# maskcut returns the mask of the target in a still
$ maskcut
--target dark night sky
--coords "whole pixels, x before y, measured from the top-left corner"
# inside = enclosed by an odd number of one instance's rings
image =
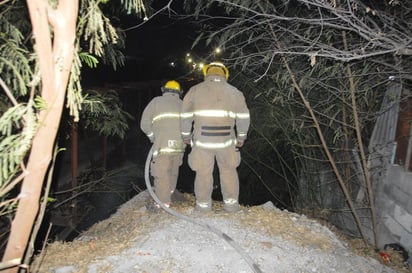
[[[190,71],[189,67],[185,62],[185,55],[189,52],[194,52],[199,49],[191,49],[193,42],[198,34],[194,22],[189,19],[178,19],[174,16],[170,16],[167,10],[150,18],[147,22],[143,23],[143,20],[134,16],[128,16],[121,19],[120,23],[121,29],[125,30],[126,38],[126,48],[125,52],[126,60],[125,66],[121,67],[114,71],[106,65],[100,64],[98,68],[91,70],[86,67],[84,75],[88,78],[87,82],[93,84],[105,84],[101,81],[117,83],[128,81],[135,81],[154,80],[176,78],[182,77]],[[179,64],[173,69],[168,63],[173,62]]]

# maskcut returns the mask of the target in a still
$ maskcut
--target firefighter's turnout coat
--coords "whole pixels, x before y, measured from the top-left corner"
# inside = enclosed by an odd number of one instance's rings
[[[238,204],[239,188],[239,181],[237,172],[237,168],[241,161],[240,153],[236,146],[237,142],[243,142],[247,139],[247,134],[250,123],[250,117],[243,93],[228,83],[223,76],[209,75],[204,81],[192,87],[183,99],[181,122],[182,138],[186,140],[190,139],[192,144],[192,151],[190,152],[188,162],[190,167],[196,172],[195,185],[196,205],[202,207],[210,207],[213,188],[213,173],[215,158],[219,168],[220,181],[224,204]]]
[[[160,200],[167,205],[171,203],[171,194],[175,189],[177,182],[179,167],[182,163],[183,154],[185,149],[180,131],[180,116],[182,101],[177,93],[166,92],[162,94],[164,95],[153,98],[146,107],[143,112],[140,125],[142,130],[147,136],[153,144],[153,157],[151,163],[151,174],[154,178],[154,185],[156,194]]]

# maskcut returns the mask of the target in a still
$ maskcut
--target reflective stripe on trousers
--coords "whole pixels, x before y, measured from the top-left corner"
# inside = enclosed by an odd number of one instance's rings
[[[223,200],[225,204],[229,205],[233,205],[238,204],[238,200],[234,198],[227,198],[229,199],[225,199]]]
[[[211,208],[212,206],[212,204],[211,199],[210,201],[204,202],[200,201],[196,201],[196,206],[197,206],[203,209]]]

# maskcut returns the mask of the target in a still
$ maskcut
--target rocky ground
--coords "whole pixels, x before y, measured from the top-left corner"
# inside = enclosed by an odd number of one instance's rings
[[[392,263],[385,264],[378,254],[358,240],[347,240],[335,230],[305,216],[277,209],[270,203],[257,207],[244,207],[237,213],[227,213],[222,210],[220,203],[215,202],[213,212],[202,213],[193,210],[194,201],[192,195],[182,195],[180,202],[175,202],[172,209],[185,217],[177,217],[165,211],[153,213],[146,210],[145,204],[151,199],[147,191],[141,193],[125,204],[111,217],[94,225],[73,242],[53,242],[35,258],[30,272],[49,273],[250,273],[304,273],[308,272],[329,273],[381,273],[412,272],[403,266],[399,253],[389,253]]]

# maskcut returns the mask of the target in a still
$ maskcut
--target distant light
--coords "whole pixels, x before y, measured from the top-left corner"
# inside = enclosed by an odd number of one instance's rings
[[[204,67],[204,63],[199,63],[199,69],[202,69]]]
[[[187,62],[190,63],[192,63],[193,62],[192,58],[188,58]]]
[[[188,53],[187,52],[186,57],[190,57],[190,53]]]
[[[221,52],[221,49],[219,47],[215,49],[215,53],[218,54],[222,53]]]
[[[176,64],[174,62],[170,62],[169,65],[172,67],[176,67]]]

